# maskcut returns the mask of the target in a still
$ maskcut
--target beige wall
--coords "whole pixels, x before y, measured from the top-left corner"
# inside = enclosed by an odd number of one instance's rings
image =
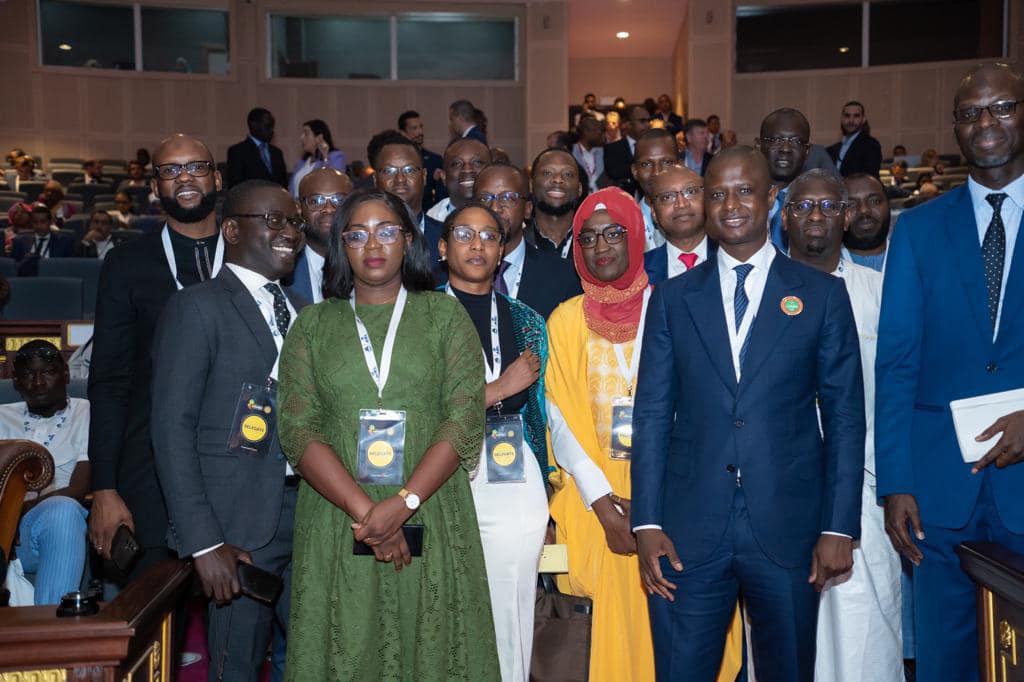
[[[582,103],[583,94],[594,92],[599,98],[622,97],[629,103],[638,103],[649,97],[657,98],[661,93],[673,93],[673,70],[671,56],[659,57],[569,59],[569,91],[572,104]]]
[[[267,44],[265,13],[274,8],[299,13],[341,13],[366,7],[366,3],[311,0],[223,0],[230,13],[231,75],[217,76],[123,72],[38,66],[35,1],[29,0],[0,1],[0,25],[6,28],[0,45],[0,92],[0,150],[19,146],[46,159],[63,156],[119,158],[132,156],[139,145],[151,148],[170,132],[184,131],[206,140],[217,159],[224,159],[227,147],[246,136],[245,113],[255,105],[268,107],[277,118],[277,140],[290,167],[299,156],[298,137],[301,121],[322,117],[331,128],[335,142],[350,159],[364,158],[366,142],[373,133],[396,125],[398,114],[407,109],[418,109],[427,124],[427,147],[442,151],[447,141],[447,105],[457,98],[468,98],[488,114],[490,144],[506,148],[514,162],[525,162],[531,150],[538,149],[551,125],[562,122],[567,104],[567,62],[564,2],[510,3],[496,9],[474,4],[473,10],[519,16],[520,82],[409,82],[327,81],[267,78],[263,45]],[[373,10],[410,9],[410,4],[374,3]],[[462,6],[431,3],[431,9],[466,9]]]

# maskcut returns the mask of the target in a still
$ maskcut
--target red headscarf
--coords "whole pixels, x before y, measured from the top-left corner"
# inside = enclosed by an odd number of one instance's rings
[[[584,291],[584,316],[588,328],[613,343],[621,343],[635,339],[642,312],[643,294],[648,285],[648,278],[644,268],[645,224],[640,208],[632,197],[618,188],[605,188],[588,196],[576,211],[572,226],[574,260]],[[625,228],[629,264],[623,275],[613,282],[602,282],[590,273],[585,263],[578,238],[582,225],[598,210],[605,210],[614,222]]]

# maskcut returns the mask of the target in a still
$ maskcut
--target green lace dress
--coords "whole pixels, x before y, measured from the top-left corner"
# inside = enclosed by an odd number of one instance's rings
[[[407,479],[428,447],[444,439],[453,444],[463,465],[411,519],[425,526],[423,555],[401,571],[372,557],[353,555],[352,519],[303,482],[299,491],[295,525],[291,614],[288,638],[286,679],[293,682],[404,680],[446,681],[451,680],[498,681],[499,673],[486,574],[468,474],[475,467],[483,434],[484,371],[478,336],[466,311],[455,299],[436,292],[410,293],[397,334],[389,380],[383,392],[383,407],[407,411],[404,470]],[[367,370],[348,301],[331,299],[303,310],[287,336],[280,359],[279,420],[281,444],[293,465],[311,440],[331,445],[349,472],[355,472],[359,409],[376,407],[376,387]],[[371,337],[378,363],[393,305],[360,305],[357,310]],[[396,493],[398,486],[363,486],[370,498],[379,500]]]

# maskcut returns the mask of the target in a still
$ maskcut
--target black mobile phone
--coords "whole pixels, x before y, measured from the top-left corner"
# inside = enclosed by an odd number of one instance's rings
[[[266,604],[271,605],[276,601],[283,588],[283,578],[250,564],[239,562],[237,570],[241,590],[243,594]]]
[[[136,538],[127,525],[120,525],[113,538],[113,543],[111,549],[111,560],[120,572],[127,574],[143,551]]]
[[[422,557],[423,535],[424,526],[417,524],[402,525],[403,534],[412,557]],[[353,546],[353,554],[359,556],[368,555],[373,556],[373,548],[362,542],[354,541]]]

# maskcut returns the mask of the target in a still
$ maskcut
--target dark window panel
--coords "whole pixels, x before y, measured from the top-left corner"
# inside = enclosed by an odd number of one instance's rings
[[[862,6],[858,4],[790,7],[741,6],[737,9],[736,26],[736,70],[740,73],[810,69],[859,67],[861,63]]]

